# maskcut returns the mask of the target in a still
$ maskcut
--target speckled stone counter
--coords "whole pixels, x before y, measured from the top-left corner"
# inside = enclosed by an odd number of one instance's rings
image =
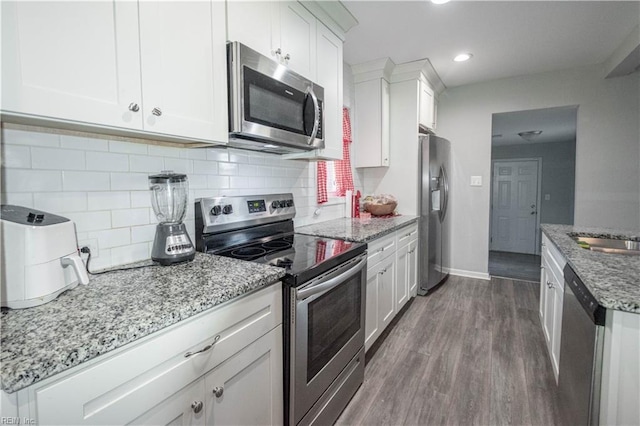
[[[1,388],[7,392],[13,392],[82,363],[256,289],[272,284],[285,275],[285,269],[249,262],[197,253],[194,261],[167,267],[155,266],[91,276],[89,286],[80,285],[64,293],[52,302],[36,307],[18,310],[2,309],[1,326]]]
[[[367,242],[392,232],[402,227],[418,221],[418,216],[403,216],[405,215],[386,218],[373,218],[369,219],[349,218],[336,219],[328,221],[300,227],[295,229],[296,233],[340,239],[356,242]]]
[[[569,235],[577,233],[593,237],[623,239],[637,239],[640,235],[640,231],[624,231],[611,229],[582,227],[576,226],[542,224],[542,230],[556,246],[564,256],[569,264],[600,304],[606,308],[640,314],[640,256],[597,252],[581,248]]]

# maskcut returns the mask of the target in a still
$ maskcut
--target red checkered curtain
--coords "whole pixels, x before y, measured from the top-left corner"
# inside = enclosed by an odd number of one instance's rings
[[[321,204],[328,201],[327,186],[327,173],[326,162],[322,161],[317,161],[317,204]]]
[[[352,173],[350,157],[350,151],[349,146],[351,142],[351,128],[349,112],[349,108],[343,107],[343,159],[335,161],[335,168],[337,192],[337,196],[345,196],[347,190],[354,190],[353,178]]]

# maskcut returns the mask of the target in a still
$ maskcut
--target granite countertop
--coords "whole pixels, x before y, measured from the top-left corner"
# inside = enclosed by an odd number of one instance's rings
[[[640,314],[640,256],[597,252],[581,248],[568,234],[577,233],[593,237],[621,239],[638,238],[640,231],[629,231],[601,228],[595,228],[565,225],[542,224],[542,230],[556,246],[565,257],[568,263],[602,306],[608,309],[618,310]]]
[[[11,393],[108,352],[258,288],[270,285],[285,275],[285,269],[222,257],[197,253],[194,261],[165,267],[153,265],[149,260],[143,268],[91,276],[89,286],[80,285],[60,295],[57,299],[40,306],[17,310],[1,309],[1,389]]]
[[[300,227],[295,229],[296,233],[339,239],[356,242],[368,242],[384,235],[392,232],[401,227],[417,222],[419,218],[416,216],[409,216],[401,215],[387,218],[377,218],[373,217],[369,219],[357,218],[342,218]]]

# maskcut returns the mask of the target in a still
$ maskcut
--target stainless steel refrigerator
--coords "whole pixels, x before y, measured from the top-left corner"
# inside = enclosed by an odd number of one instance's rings
[[[450,218],[449,199],[450,141],[433,135],[420,135],[419,142],[420,146],[418,179],[420,216],[419,225],[419,285],[418,294],[423,295],[448,278],[450,266]]]

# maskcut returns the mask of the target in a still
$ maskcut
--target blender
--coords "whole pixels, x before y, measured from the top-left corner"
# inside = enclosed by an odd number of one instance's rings
[[[195,255],[195,249],[188,235],[183,220],[186,214],[188,198],[188,180],[186,174],[180,174],[169,171],[163,171],[159,174],[148,176],[151,193],[151,201],[154,212],[159,221],[157,227],[151,255],[152,259],[162,265],[169,265],[180,262],[193,260]]]

